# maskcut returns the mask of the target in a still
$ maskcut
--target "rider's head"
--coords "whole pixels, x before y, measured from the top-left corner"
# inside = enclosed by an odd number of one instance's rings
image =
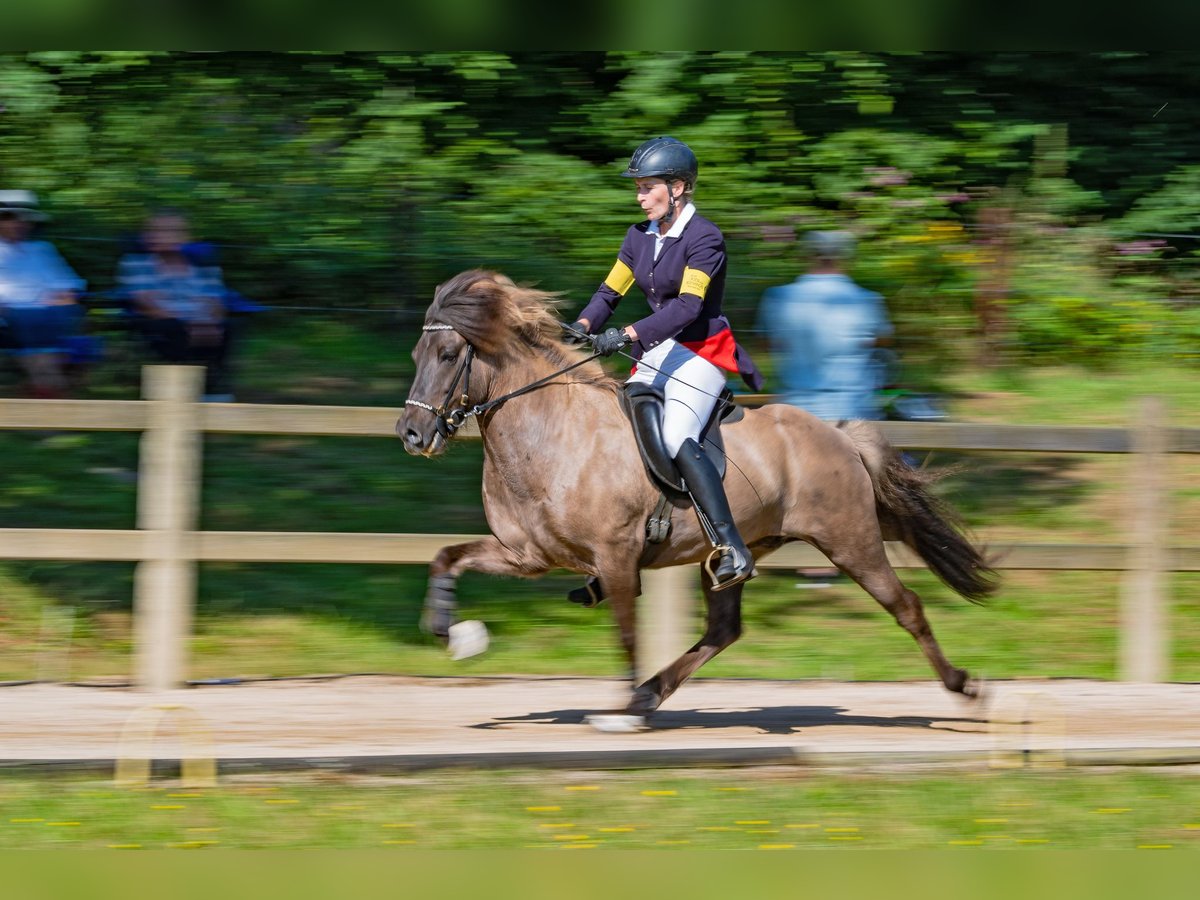
[[[695,185],[698,169],[697,157],[688,146],[672,137],[663,136],[647,140],[635,150],[622,176],[636,179],[639,204],[651,220],[664,220],[668,222],[674,219],[678,208],[690,200]]]

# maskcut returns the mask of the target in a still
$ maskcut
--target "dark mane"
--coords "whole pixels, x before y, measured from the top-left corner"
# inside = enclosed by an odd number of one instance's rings
[[[558,369],[578,360],[579,351],[568,347],[561,342],[562,330],[556,307],[559,294],[519,285],[501,273],[480,269],[463,271],[437,287],[435,297],[426,314],[426,324],[448,324],[484,355],[502,358],[537,351]],[[597,364],[580,367],[571,373],[572,379],[617,388],[617,383]]]

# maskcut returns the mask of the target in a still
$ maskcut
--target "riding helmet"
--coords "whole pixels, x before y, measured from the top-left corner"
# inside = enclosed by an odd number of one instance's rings
[[[635,150],[623,175],[630,178],[651,177],[660,177],[670,180],[683,180],[690,187],[694,186],[698,171],[698,162],[694,153],[687,145],[676,139],[668,136],[660,136],[646,141]]]

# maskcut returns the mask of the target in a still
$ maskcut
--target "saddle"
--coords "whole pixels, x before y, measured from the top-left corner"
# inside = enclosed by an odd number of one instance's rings
[[[642,383],[626,384],[620,395],[621,406],[631,423],[642,461],[652,482],[660,491],[660,498],[646,524],[647,541],[653,544],[662,543],[669,536],[674,502],[691,500],[675,463],[664,447],[661,429],[664,399],[661,390]],[[725,387],[700,435],[701,446],[723,480],[726,470],[726,458],[720,424],[740,421],[744,416],[744,409],[734,404],[732,391]],[[584,586],[570,590],[568,600],[587,608],[594,608],[606,598],[598,577],[588,577]]]
[[[622,408],[630,420],[643,464],[652,482],[661,492],[660,500],[647,523],[647,538],[652,543],[661,543],[669,535],[672,501],[689,499],[684,481],[663,443],[662,424],[664,398],[661,390],[643,383],[627,384],[620,396]],[[723,480],[726,469],[726,457],[720,426],[722,422],[736,423],[744,417],[744,410],[733,403],[733,392],[725,388],[700,434],[699,443]]]

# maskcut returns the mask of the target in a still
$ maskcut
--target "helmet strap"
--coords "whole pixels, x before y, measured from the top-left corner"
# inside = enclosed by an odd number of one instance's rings
[[[668,189],[668,194],[669,204],[667,214],[665,217],[668,229],[674,222],[677,212],[677,205],[673,190],[673,185],[674,181],[667,181],[666,185]]]

